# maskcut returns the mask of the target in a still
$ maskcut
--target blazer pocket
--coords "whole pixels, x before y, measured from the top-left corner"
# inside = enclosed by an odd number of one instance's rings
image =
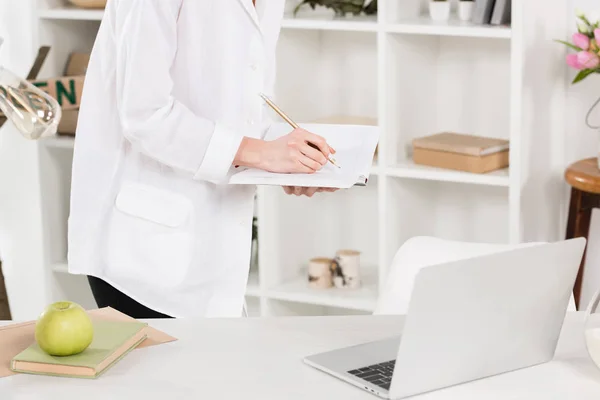
[[[116,199],[109,223],[108,235],[107,264],[111,276],[117,277],[127,281],[134,281],[148,285],[153,288],[173,288],[184,282],[193,256],[193,206],[190,200],[182,195],[146,185],[134,183],[128,183],[123,186]]]

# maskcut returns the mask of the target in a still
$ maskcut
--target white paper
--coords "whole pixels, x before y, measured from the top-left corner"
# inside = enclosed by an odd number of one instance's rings
[[[229,180],[229,184],[263,185],[315,187],[348,188],[361,183],[365,183],[369,176],[375,151],[379,140],[379,127],[354,125],[312,124],[301,124],[301,128],[325,138],[328,144],[338,152],[333,156],[340,168],[328,163],[320,170],[313,174],[277,174],[255,169],[247,169],[234,174]],[[273,140],[290,133],[291,129],[286,123],[276,123],[267,134],[264,140]]]

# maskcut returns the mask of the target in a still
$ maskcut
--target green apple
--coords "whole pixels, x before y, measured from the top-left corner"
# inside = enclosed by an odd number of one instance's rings
[[[41,349],[50,355],[55,356],[68,356],[78,354],[88,348],[92,341],[94,332],[92,322],[85,310],[79,305],[75,303],[67,301],[62,301],[50,305],[38,318],[35,329],[35,339]]]

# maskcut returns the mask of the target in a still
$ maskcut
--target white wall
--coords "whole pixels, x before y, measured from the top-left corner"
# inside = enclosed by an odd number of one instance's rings
[[[39,183],[39,168],[36,142],[28,141],[19,134],[9,122],[0,129],[0,256],[7,287],[12,316],[16,319],[28,319],[36,317],[42,310],[48,297],[46,281],[50,277],[44,267],[42,236],[41,202]],[[31,0],[0,0],[0,35],[6,40],[0,50],[0,64],[22,76],[27,75],[36,54],[31,41],[32,35]]]

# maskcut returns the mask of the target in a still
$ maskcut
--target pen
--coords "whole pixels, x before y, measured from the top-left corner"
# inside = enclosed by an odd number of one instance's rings
[[[267,104],[294,129],[298,129],[300,127],[276,105],[265,95],[261,93],[260,95]],[[330,156],[328,160],[329,162],[338,168],[341,168],[336,162],[334,158]],[[315,144],[308,142],[308,145],[315,149],[320,150]]]

